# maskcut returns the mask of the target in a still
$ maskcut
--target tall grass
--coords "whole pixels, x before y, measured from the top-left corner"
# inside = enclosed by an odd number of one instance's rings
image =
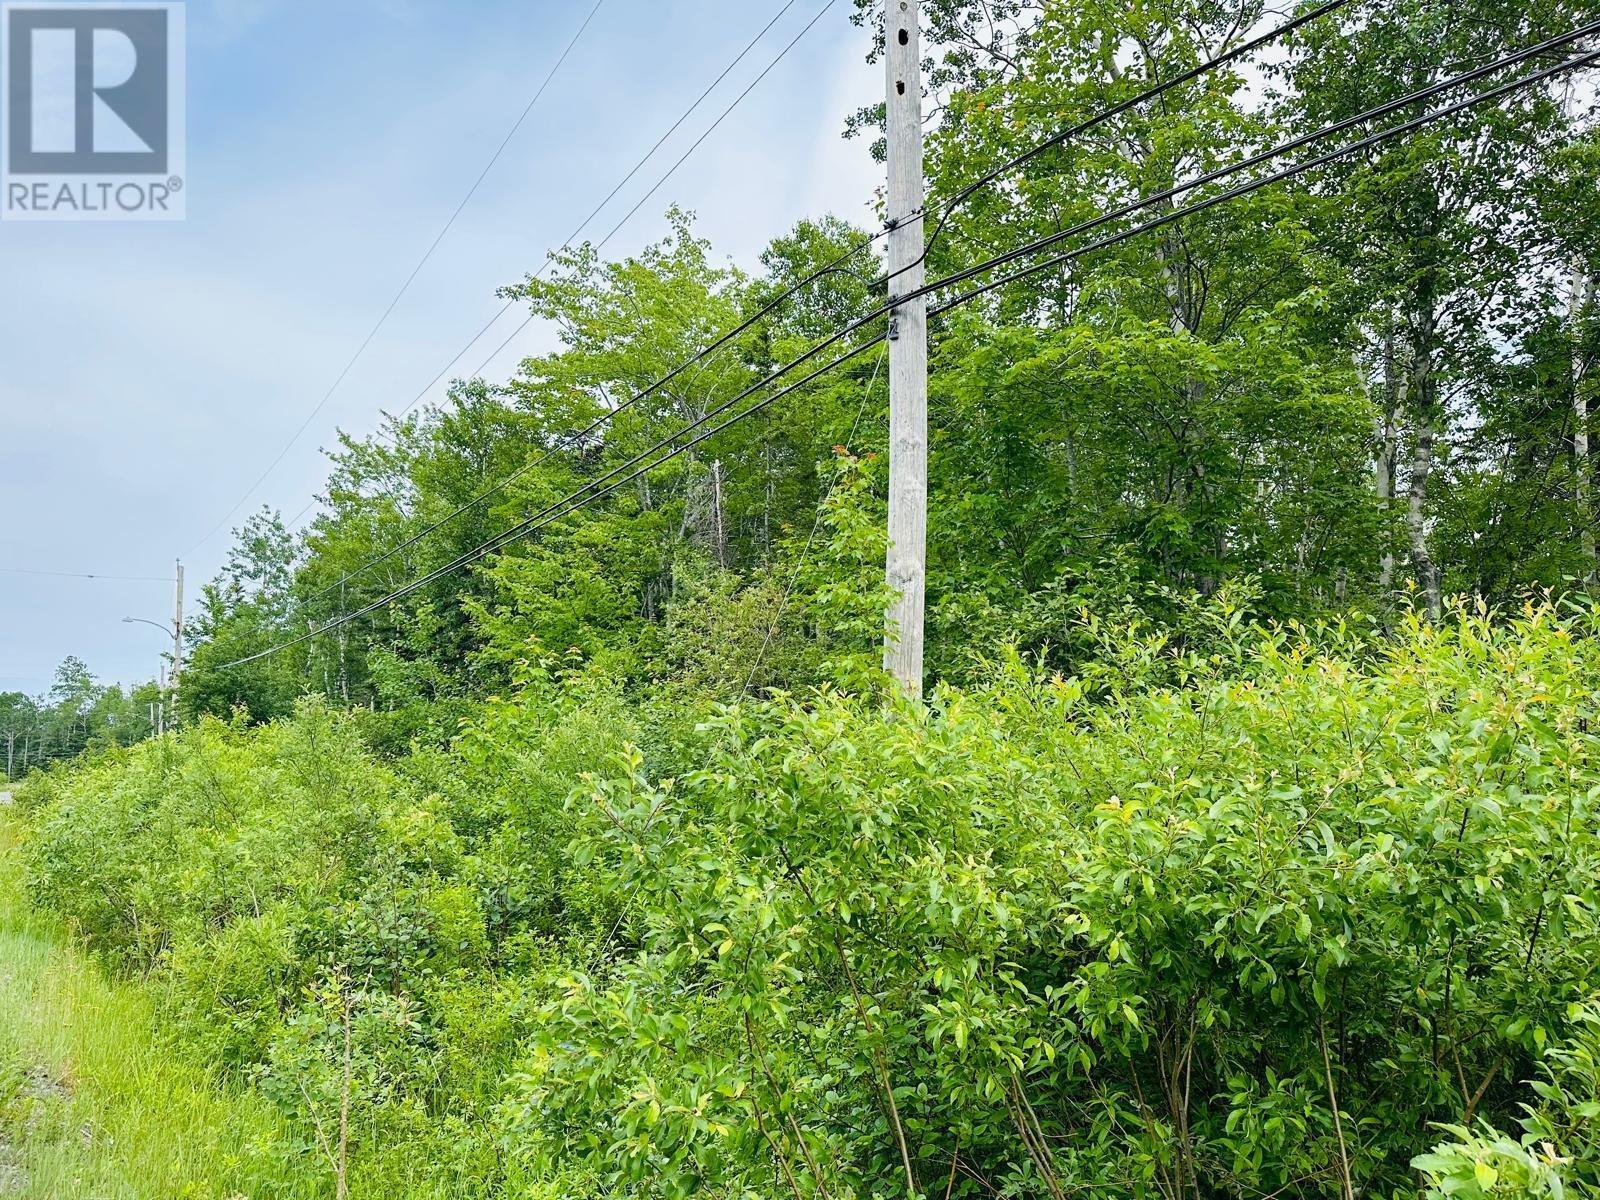
[[[278,1115],[258,1098],[219,1086],[205,1071],[166,1052],[156,1038],[150,1002],[136,985],[113,982],[52,922],[31,910],[24,895],[18,828],[0,811],[0,1196],[31,1200],[230,1200],[236,1197],[306,1197],[331,1194],[331,1184],[317,1159],[307,1154]]]

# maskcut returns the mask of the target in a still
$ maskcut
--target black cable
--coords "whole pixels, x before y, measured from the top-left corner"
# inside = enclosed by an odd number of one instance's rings
[[[705,89],[611,191],[584,219],[562,243],[557,251],[569,249],[588,226],[655,155],[699,107],[749,54],[798,0],[789,0]],[[515,300],[507,302],[438,375],[396,416],[403,417],[419,404],[464,354],[515,305]],[[642,206],[642,200],[595,248],[603,248]],[[658,181],[646,199],[667,182],[687,158],[687,153]],[[493,360],[528,323],[524,321],[491,355],[484,365]],[[691,149],[691,153],[718,127],[714,124]],[[537,279],[549,267],[552,256],[534,273]],[[734,108],[748,95],[750,88],[734,102]],[[718,125],[732,111],[732,107],[718,119]],[[767,69],[768,73],[776,64],[776,60]],[[787,54],[787,49],[778,58]]]
[[[586,505],[610,495],[633,480],[724,431],[734,424],[762,410],[837,367],[859,356],[886,339],[880,334],[848,351],[799,380],[716,426],[699,434],[695,438],[572,507],[560,508],[574,497],[567,497],[525,521],[470,550],[448,563],[357,609],[272,648],[216,668],[226,670],[264,659],[336,629],[399,600],[479,559],[539,530]],[[659,449],[689,430],[681,430],[651,449]],[[630,464],[625,464],[595,483],[609,478]],[[578,492],[594,487],[593,482]]]
[[[791,8],[799,0],[788,0],[777,13],[684,111],[672,125],[569,235],[555,253],[568,249],[589,225],[650,160]],[[396,419],[404,417],[426,398],[457,364],[516,304],[511,300],[503,304],[436,375],[416,395],[411,401],[394,415]],[[525,320],[496,348],[474,374],[479,375],[529,323]],[[318,501],[315,497],[288,523],[292,529],[315,507]],[[554,259],[551,254],[534,274],[535,279],[542,276]],[[682,160],[657,183],[656,188],[661,187],[683,162]],[[618,230],[614,230],[596,248],[602,248]],[[408,543],[397,547],[389,556],[408,547]],[[463,509],[445,518],[446,522],[461,514]],[[475,504],[486,496],[470,503]]]
[[[1028,268],[971,290],[934,308],[929,315],[941,315],[1007,283],[1122,242],[1238,197],[1296,176],[1341,158],[1403,135],[1425,125],[1540,82],[1562,71],[1574,69],[1600,58],[1598,50],[1551,66],[1540,71],[1467,98],[1445,108],[1432,111],[1334,150],[1302,161],[1280,171],[1179,209]],[[884,314],[880,311],[852,324],[768,377],[647,450],[537,514],[469,554],[481,556],[550,522],[541,520],[554,509],[573,502],[586,491],[606,481],[735,405],[756,391],[845,338],[864,323]],[[809,375],[804,380],[752,406],[707,434],[703,434],[642,471],[637,471],[595,496],[585,498],[549,519],[565,515],[611,492],[733,423],[766,407],[774,401],[882,340],[884,335],[879,335]],[[1026,248],[995,257],[992,262],[939,280],[900,301],[943,288],[1018,257]],[[1547,50],[1547,43],[1507,57],[1502,66]],[[1557,44],[1587,35],[1591,27],[1550,40]],[[1171,197],[1166,193],[1161,193],[1142,201],[1140,207],[1148,207]],[[1318,136],[1327,136],[1349,126],[1346,121],[1327,128]],[[1278,151],[1283,153],[1304,144],[1305,139],[1296,139]],[[1040,239],[1047,245],[1059,240],[1053,234],[1050,239]],[[1445,84],[1459,86],[1465,77]],[[1198,180],[1185,187],[1198,186]],[[1599,20],[1591,26],[1600,27]],[[1475,78],[1479,72],[1468,73]]]
[[[794,391],[884,340],[883,333],[871,338],[804,377],[591,496],[582,495],[714,418],[768,383],[821,353],[887,310],[882,310],[846,327],[757,384],[603,476],[443,566],[373,602],[275,648],[218,668],[225,669],[261,659],[337,628],[403,597],[607,495]],[[1255,190],[1279,182],[1491,100],[1600,59],[1600,50],[1573,58],[1418,117],[1358,141],[1094,242],[974,289],[934,308],[930,315],[940,315],[1010,282],[1121,242]],[[1437,87],[1457,86],[1484,73],[1585,35],[1593,29],[1589,26],[1505,58],[1494,67],[1481,69]],[[936,290],[1029,253],[1023,248],[931,284],[896,303]],[[1348,122],[1339,122],[1316,137],[1348,127]],[[1146,199],[1145,206],[1170,198],[1164,193]],[[1304,145],[1306,139],[1297,139],[1285,147]],[[1052,244],[1060,238],[1053,235],[1040,244]]]
[[[1210,71],[1226,65],[1319,18],[1348,4],[1352,0],[1327,0],[1327,2],[1237,47],[1167,80],[1162,81],[1132,97],[1071,127],[1064,129],[962,188],[956,195],[938,205],[943,214],[933,234],[917,259],[896,271],[877,276],[871,285],[884,286],[908,270],[925,261],[953,211],[979,190],[1049,149],[1093,129],[1122,114],[1193,80]],[[859,249],[842,257],[821,272],[808,277],[785,294],[785,299],[857,254]],[[485,362],[484,368],[532,321],[531,316],[518,327]],[[864,246],[886,237],[890,230],[884,229],[870,236]],[[911,216],[925,215],[925,209]]]
[[[1269,175],[1235,187],[1144,223],[1131,232],[1146,232],[1342,158],[1411,132],[1425,125],[1546,80],[1561,72],[1600,62],[1600,51],[1592,51],[1563,61],[1528,75],[1420,116]],[[976,287],[933,309],[934,316],[1008,284],[1126,239],[1126,234],[1116,234]],[[1576,34],[1562,36],[1566,42],[1600,29],[1600,20]],[[963,279],[992,268],[992,264],[957,274]],[[1054,234],[1036,244],[1035,249],[1059,240]],[[1544,52],[1540,46],[1518,57]],[[1011,252],[998,258],[1012,261],[1016,252]],[[959,281],[954,275],[941,284]]]
[[[1419,117],[1280,171],[1078,248],[969,291],[931,309],[930,316],[940,316],[1004,284],[1117,244],[1237,197],[1303,173],[1483,103],[1500,98],[1560,73],[1600,60],[1600,50],[1571,59]],[[651,464],[637,470],[603,490],[545,518],[540,513],[464,556],[468,561],[492,552],[614,492],[642,475],[762,409],[886,339],[881,333],[789,386],[700,435]],[[658,449],[738,402],[736,398],[652,448]],[[572,501],[583,492],[641,460],[641,455],[567,497],[555,507]],[[797,362],[816,354],[819,346]],[[447,573],[458,567],[440,568]],[[945,280],[929,286],[941,287]]]
[[[954,197],[938,206],[943,209],[943,214],[933,234],[916,260],[891,274],[880,275],[873,281],[871,286],[885,286],[905,271],[926,260],[931,250],[955,209],[974,193],[1047,150],[1083,133],[1091,130],[1120,115],[1191,81],[1210,71],[1226,65],[1319,18],[1348,4],[1351,0],[1327,0],[1327,2],[1261,35],[1172,78],[1160,82],[1132,97],[1075,125],[1057,132],[1052,137],[994,169],[962,189]],[[802,280],[786,291],[749,321],[732,331],[684,366],[691,365],[745,331],[783,302],[827,274],[840,269],[842,265],[861,252],[860,251],[888,234],[889,230],[882,230],[868,238],[864,242],[818,271]],[[357,569],[356,575],[373,566],[380,564],[434,532],[441,526],[450,522],[500,491],[508,484],[548,458],[548,454],[527,465],[502,482],[446,516],[438,523],[424,530],[414,538],[402,543],[382,557],[363,567]],[[397,415],[403,416],[413,408],[444,376],[461,356],[487,332],[512,305],[509,303],[498,311],[490,321],[427,386],[420,394]],[[497,356],[534,320],[531,315],[523,320],[500,345],[488,356],[475,374],[480,375]],[[673,172],[669,171],[667,175],[635,206],[599,245],[597,249],[604,247],[618,231],[660,187]],[[335,583],[312,597],[317,598],[339,585]],[[584,223],[585,226],[604,206],[604,201]],[[662,386],[675,376],[676,372],[659,382],[656,387]],[[581,231],[583,225],[567,241],[568,247]],[[618,412],[645,396],[641,395],[617,410]],[[717,125],[713,125],[702,138],[702,142]],[[354,576],[347,575],[341,582],[346,582]],[[635,167],[634,171],[629,173],[629,179],[639,168]],[[302,516],[310,509],[311,505],[302,511]],[[690,153],[700,145],[698,141],[695,147],[691,147]],[[820,11],[814,21],[822,16]],[[683,159],[673,169],[682,165]],[[594,431],[592,426],[586,433]],[[541,267],[539,275],[545,268]],[[683,122],[680,117],[679,126]],[[661,145],[658,141],[656,149]],[[611,195],[617,194],[615,189]],[[736,99],[735,106],[740,102]]]
[[[1504,56],[1496,61],[1413,92],[1277,146],[1128,204],[1062,231],[1051,234],[977,265],[957,272],[899,298],[899,304],[1027,256],[1154,204],[1268,161],[1334,134],[1382,117],[1439,94],[1476,81],[1498,71],[1600,31],[1599,19],[1568,33],[1557,35],[1537,45]],[[1452,113],[1477,101],[1471,98],[1447,111]],[[1570,61],[1555,66],[1557,70],[1568,69]]]
[[[822,278],[843,269],[845,264],[888,232],[884,231],[868,237],[787,289],[737,326],[720,335],[717,339],[650,385],[599,417],[584,429],[572,434],[536,458],[531,460],[492,486],[462,504],[431,525],[409,537],[386,552],[354,569],[339,580],[311,595],[310,600],[315,600],[342,586],[357,577],[389,560],[499,493],[512,483],[563,450],[577,444],[623,413],[646,400],[692,367],[709,357],[748,331],[792,297]],[[684,155],[666,172],[647,196],[596,246],[597,250],[603,248],[642,206],[683,164],[710,136],[767,75],[790,53],[799,42],[838,1],[829,0],[791,42],[774,58],[757,78],[730,104],[710,127],[706,129]],[[484,363],[484,368],[535,318],[531,315],[518,325]],[[778,18],[776,17],[740,55],[741,60]],[[688,116],[706,96],[702,96],[683,116]],[[723,73],[724,77],[738,63],[737,59]],[[603,202],[584,224],[605,207]],[[515,302],[509,302],[500,312],[505,312]],[[493,323],[476,336],[481,337]],[[648,154],[639,166],[649,159]],[[462,353],[473,344],[469,343]]]
[[[715,341],[650,385],[599,417],[585,428],[569,435],[556,445],[434,523],[377,558],[355,569],[338,582],[314,593],[311,599],[315,599],[388,560],[500,492],[513,482],[561,451],[572,447],[627,410],[647,399],[691,367],[708,357],[750,329],[798,292],[820,278],[841,269],[839,265],[861,251],[868,243],[863,242],[791,287],[737,326],[723,334]]]
[[[0,568],[0,574],[5,574],[41,577],[120,582],[148,582],[171,583],[175,582],[171,577],[137,577],[103,574],[75,573],[14,568]]]
[[[1352,0],[1328,0],[1323,3],[1257,37],[1171,78],[1160,82],[1138,94],[1057,133],[969,183],[936,207],[943,212],[920,257],[886,278],[886,283],[925,261],[957,208],[978,191],[1042,154],[1170,91],[1247,55],[1348,4]]]
[[[595,4],[489,161],[404,282],[376,323],[337,377],[270,465],[247,491],[187,554],[192,554],[218,533],[276,469],[334,395],[381,330],[505,151],[597,15],[605,0],[596,0]]]
[[[732,112],[838,0],[830,0],[801,32],[701,135],[679,160],[595,247],[597,251],[604,248],[622,228],[683,164],[721,125]],[[863,242],[825,267],[794,286],[764,311],[768,311],[857,255],[868,245],[888,235],[887,229],[867,237]],[[488,366],[536,317],[533,313],[523,319],[480,366],[474,375],[481,375]],[[723,339],[683,366],[692,365],[710,351],[727,342]],[[730,338],[747,329],[746,325],[726,336]],[[508,302],[502,313],[512,306]]]
[[[764,306],[752,317],[721,336],[700,352],[679,365],[649,387],[635,395],[606,413],[585,429],[579,430],[578,434],[573,434],[564,445],[556,445],[537,459],[532,459],[514,472],[497,483],[460,506],[424,530],[420,531],[378,557],[365,563],[329,586],[312,595],[312,600],[322,597],[343,584],[369,571],[373,568],[387,562],[392,558],[416,545],[420,541],[449,523],[473,509],[487,499],[493,498],[518,478],[521,478],[540,464],[547,461],[551,456],[561,450],[565,450],[566,445],[572,445],[588,435],[593,433],[607,422],[612,420],[618,416],[657,392],[693,366],[710,356],[747,331],[784,303],[824,276],[841,269],[845,263],[849,261],[875,242],[886,235],[886,230],[880,234],[873,235],[839,256],[825,266],[804,278]],[[717,131],[730,116],[749,96],[778,65],[800,42],[827,13],[835,4],[838,0],[829,0],[813,17],[809,23],[784,47],[772,61],[768,63],[762,73],[756,77],[744,91],[737,96],[731,103],[701,135],[694,143],[662,176],[637,204],[611,230],[610,234],[606,234],[595,246],[595,250],[602,250],[621,230],[650,199],[665,184],[692,155]],[[627,174],[627,178],[615,189],[611,190],[611,195],[592,211],[566,242],[563,250],[573,242],[592,219],[594,219],[611,199],[627,180],[634,177],[646,162],[650,162],[656,150],[661,149],[662,143],[666,141],[690,115],[712,91],[739,63],[765,35],[784,13],[794,4],[795,0],[790,0],[789,4],[782,9],[755,38],[741,53],[738,58],[734,59],[711,86],[692,104],[678,120],[677,125],[672,126],[672,130],[667,131],[651,150],[650,154],[646,154],[634,169]],[[429,384],[411,403],[401,410],[398,416],[403,416],[414,408],[441,379],[445,378],[445,374],[456,364],[467,351],[471,349],[484,334],[491,330],[496,322],[514,305],[516,301],[507,301],[488,323],[467,343],[445,367],[445,370],[439,372]],[[482,374],[494,359],[499,357],[501,353],[523,330],[533,323],[533,313],[521,321],[500,345],[490,352],[490,357],[484,359],[482,364],[474,374]],[[534,274],[534,278],[538,278],[549,266],[550,259],[546,259],[543,266]],[[317,501],[313,501],[301,510],[301,517],[307,514]],[[298,522],[299,516],[293,519]]]
[[[1114,212],[1000,255],[977,265],[938,279],[904,296],[884,304],[851,323],[766,378],[681,431],[688,432],[783,375],[809,361],[872,322],[890,313],[908,301],[930,294],[1058,243],[1063,239],[1099,226],[1106,222],[1165,201],[1181,193],[1291,151],[1311,142],[1462,84],[1546,50],[1600,30],[1600,19],[1569,34],[1561,35],[1538,45],[1505,57],[1497,63],[1415,92],[1399,100],[1381,105],[1312,134],[1301,136],[1268,151],[1129,204]],[[1570,61],[1548,69],[1540,74],[1473,97],[1436,115],[1447,115],[1525,84],[1527,80],[1539,78],[1575,65]],[[1176,210],[1149,226],[1153,228],[1213,205],[1214,200],[1192,208]],[[1341,153],[1349,153],[1370,143],[1375,139],[1367,139],[1344,149]],[[1414,120],[1387,132],[1389,136],[1416,126]],[[1336,153],[1316,161],[1313,165],[1340,155]],[[1254,186],[1258,187],[1277,180],[1269,179]]]

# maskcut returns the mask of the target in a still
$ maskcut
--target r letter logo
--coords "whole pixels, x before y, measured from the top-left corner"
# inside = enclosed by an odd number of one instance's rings
[[[6,0],[0,8],[4,55],[0,57],[0,102],[5,110],[0,125],[0,218],[11,220],[181,219],[184,214],[184,12],[182,3],[51,3],[38,0]]]

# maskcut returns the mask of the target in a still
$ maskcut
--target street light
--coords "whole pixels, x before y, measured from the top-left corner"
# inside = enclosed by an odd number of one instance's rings
[[[171,628],[159,622],[142,618],[127,616],[122,619],[123,623],[142,623],[159,629],[167,636],[173,638],[175,646],[177,642],[176,636]],[[152,723],[156,728],[158,735],[164,732],[166,727],[165,712],[165,702],[152,705]],[[161,690],[165,691],[164,683]],[[174,718],[176,713],[174,705]]]
[[[123,623],[141,623],[153,626],[159,629],[169,637],[175,637],[171,628],[159,622],[129,616],[122,619]]]

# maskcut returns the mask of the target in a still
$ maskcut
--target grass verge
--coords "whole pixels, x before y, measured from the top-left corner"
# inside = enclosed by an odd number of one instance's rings
[[[0,1197],[10,1200],[222,1200],[263,1197],[286,1198],[331,1194],[331,1185],[299,1151],[291,1131],[264,1101],[221,1086],[205,1072],[160,1047],[149,999],[134,985],[109,980],[56,924],[29,908],[23,884],[19,829],[14,818],[0,808]]]

